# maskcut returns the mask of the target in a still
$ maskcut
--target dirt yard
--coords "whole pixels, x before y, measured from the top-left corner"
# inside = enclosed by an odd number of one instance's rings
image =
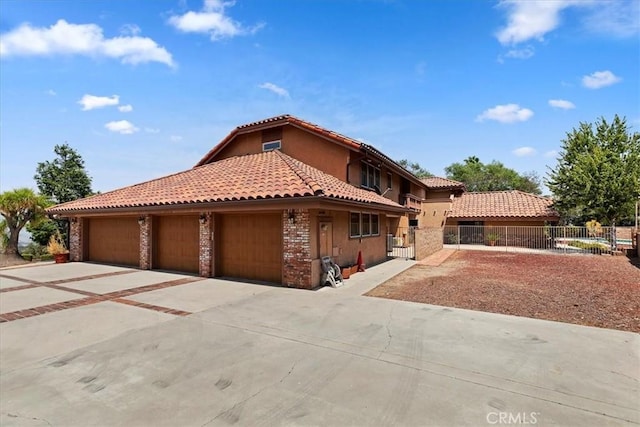
[[[0,254],[0,268],[5,267],[17,265],[26,264],[30,262],[22,259],[22,258],[14,256],[9,256],[5,254],[1,253]]]
[[[457,251],[438,267],[417,265],[370,291],[367,295],[395,299],[542,319],[635,332],[640,332],[640,264],[625,257],[574,255],[547,255],[474,251]]]

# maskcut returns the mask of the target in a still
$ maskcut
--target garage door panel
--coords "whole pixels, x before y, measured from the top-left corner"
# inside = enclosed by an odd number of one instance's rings
[[[157,269],[162,269],[197,273],[199,270],[199,224],[197,216],[190,215],[188,216],[166,216],[154,217],[154,258],[153,267]]]
[[[281,216],[278,214],[254,215],[224,215],[217,220],[218,226],[217,252],[218,256],[218,275],[281,283],[282,277],[282,233]]]
[[[122,217],[124,218],[93,218],[89,219],[88,233],[88,259],[92,261],[114,264],[134,266],[139,266],[140,236],[140,230],[136,218]]]

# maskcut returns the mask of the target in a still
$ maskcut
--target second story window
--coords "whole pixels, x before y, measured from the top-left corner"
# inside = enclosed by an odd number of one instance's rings
[[[361,186],[367,188],[373,189],[375,188],[380,189],[380,170],[377,168],[367,163],[362,162],[361,177]]]
[[[387,189],[392,189],[392,174],[388,172],[387,175]]]

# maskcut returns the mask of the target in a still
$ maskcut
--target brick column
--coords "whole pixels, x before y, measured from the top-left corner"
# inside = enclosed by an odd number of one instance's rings
[[[152,265],[152,243],[153,217],[150,215],[145,215],[140,217],[138,221],[140,225],[140,241],[139,268],[145,270],[151,269]],[[145,219],[142,222],[141,219]]]
[[[282,220],[283,236],[283,284],[287,286],[306,289],[311,289],[312,285],[311,271],[312,271],[310,240],[310,215],[307,209],[283,210]]]
[[[215,216],[210,213],[206,213],[203,220],[201,215],[199,231],[199,275],[202,277],[212,277],[213,275],[212,261],[214,252],[213,245],[212,231],[216,228],[214,226]]]
[[[81,217],[74,217],[70,219],[69,249],[70,255],[69,254],[70,261],[83,261],[83,252],[84,247],[83,230],[84,219]]]

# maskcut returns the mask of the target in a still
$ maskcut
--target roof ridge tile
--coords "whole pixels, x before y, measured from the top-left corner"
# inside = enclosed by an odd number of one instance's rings
[[[320,185],[311,177],[295,164],[294,159],[281,152],[280,150],[273,150],[291,169],[296,175],[302,179],[305,184],[309,187],[316,196],[320,195],[324,195],[324,191]]]

